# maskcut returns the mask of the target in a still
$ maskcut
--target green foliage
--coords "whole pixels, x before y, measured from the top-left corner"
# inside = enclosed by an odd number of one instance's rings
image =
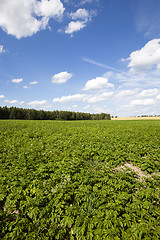
[[[110,120],[110,114],[105,113],[97,114],[93,114],[80,112],[62,111],[47,111],[31,109],[26,109],[14,107],[6,108],[8,107],[0,107],[0,119],[14,119],[33,120],[77,120]]]
[[[160,194],[160,176],[152,173],[158,173],[160,169],[160,121],[154,121],[77,121],[68,122],[54,121],[40,121],[0,120],[0,127],[0,239],[29,240],[53,239],[68,240],[97,240],[110,239],[119,240],[160,239],[160,210],[159,206]],[[118,171],[117,167],[131,161],[133,165],[141,168],[147,174],[153,174],[151,178],[147,178],[143,181],[139,181],[134,171]]]

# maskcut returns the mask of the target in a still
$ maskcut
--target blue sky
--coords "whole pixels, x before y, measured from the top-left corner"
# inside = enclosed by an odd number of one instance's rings
[[[65,0],[0,0],[0,106],[13,106],[25,108],[29,108],[49,110],[64,110],[97,113],[106,112],[112,115],[123,116],[136,116],[145,114],[160,115],[160,109],[160,1],[157,0]]]

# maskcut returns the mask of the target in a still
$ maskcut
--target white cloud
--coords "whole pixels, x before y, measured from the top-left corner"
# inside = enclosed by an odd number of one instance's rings
[[[78,19],[81,20],[79,19],[84,20],[88,20],[90,14],[89,13],[86,9],[83,9],[81,8],[79,9],[75,12],[73,14],[73,11],[70,15],[73,20],[76,20]]]
[[[122,62],[126,62],[128,60],[122,57],[120,60]]]
[[[3,45],[0,45],[0,53],[4,52],[3,51]]]
[[[137,97],[146,97],[155,95],[159,93],[158,89],[156,88],[152,89],[150,89],[144,90],[137,95]]]
[[[35,12],[37,15],[38,16],[42,16],[46,18],[49,17],[47,18],[54,17],[58,17],[58,18],[62,16],[65,9],[64,10],[63,5],[61,1],[59,0],[43,0],[41,1],[36,1],[35,4]]]
[[[158,100],[160,100],[160,93],[157,97]]]
[[[51,1],[45,0],[40,1],[36,0],[26,0],[28,1],[22,0],[1,0],[0,3],[0,26],[3,30],[9,34],[14,35],[16,38],[21,39],[19,38],[30,36],[47,27],[50,18],[58,18],[62,16],[65,9],[64,9],[63,5],[60,0],[49,0]]]
[[[84,110],[89,110],[91,106],[90,105],[86,105],[84,108]]]
[[[79,9],[75,12],[70,13],[70,17],[75,21],[71,21],[66,28],[65,31],[66,34],[70,34],[72,35],[73,33],[78,31],[82,29],[87,26],[87,24],[90,20],[91,22],[92,17],[96,15],[96,11],[91,10],[91,11],[86,10],[86,9],[81,8]]]
[[[108,79],[103,77],[97,77],[97,78],[87,81],[87,82],[83,90],[99,90],[110,87],[114,87],[114,85],[108,82]]]
[[[43,109],[47,109],[47,110],[52,108],[52,107],[51,103],[50,105],[45,105],[44,104]]]
[[[25,89],[28,89],[28,86],[26,85],[22,87]]]
[[[92,17],[96,15],[96,11],[90,10],[92,11],[89,11],[83,8],[79,8],[76,12],[71,12],[70,14],[70,18],[71,16],[72,20],[76,20],[83,21],[87,23],[89,21],[91,21]]]
[[[85,26],[86,28],[86,23],[81,21],[75,21],[77,22],[71,21],[67,27],[66,28],[65,33],[68,34],[72,34],[72,33],[80,30],[84,28]]]
[[[87,101],[90,103],[93,103],[107,100],[108,99],[112,96],[113,96],[113,92],[108,92],[106,93],[94,95],[91,97],[89,97]]]
[[[78,106],[77,105],[73,105],[72,108],[77,108]]]
[[[152,115],[159,114],[160,87],[160,69],[158,68],[160,63],[160,51],[159,53],[160,45],[160,39],[154,40],[145,45],[143,50],[141,49],[137,52],[136,50],[134,58],[131,53],[129,60],[130,67],[132,71],[128,70],[121,72],[112,71],[108,71],[102,76],[107,78],[109,82],[116,82],[114,90],[114,94],[115,98],[112,98],[107,101],[110,105],[110,109],[112,109],[111,114],[121,116],[139,116],[143,115],[148,114]],[[124,64],[128,65],[127,60]],[[142,56],[144,51],[144,56]]]
[[[25,102],[23,101],[13,100],[9,100],[8,99],[4,100],[5,103],[12,104],[17,104],[21,105]]]
[[[131,68],[131,71],[145,71],[150,69],[154,66],[156,66],[156,68],[160,69],[160,39],[154,39],[150,41],[144,46],[144,47],[139,50],[135,51],[131,53],[129,58],[127,59],[131,61],[130,62],[127,66]]]
[[[36,100],[34,101],[28,102],[27,104],[33,107],[45,105],[47,102],[46,100],[42,100],[40,101]]]
[[[0,95],[0,99],[6,97],[4,95]]]
[[[98,114],[106,112],[105,113],[107,112],[108,113],[110,113],[106,107],[107,106],[93,106],[93,112],[96,113],[100,113]]]
[[[126,90],[123,90],[119,92],[116,96],[117,97],[123,97],[130,96],[134,95],[137,91],[137,89],[133,90],[128,90],[130,89]]]
[[[108,99],[113,95],[113,92],[107,92],[105,93],[93,95],[79,94],[64,96],[63,96],[60,98],[54,98],[53,101],[55,103],[62,103],[74,101],[74,102],[79,101],[87,102],[89,103],[93,103],[107,100]]]
[[[83,5],[87,3],[92,3],[94,1],[92,0],[81,0],[80,3],[80,5]]]
[[[10,100],[7,99],[3,102],[7,103],[12,104],[18,103],[18,100]]]
[[[20,79],[12,79],[11,81],[14,83],[19,83],[23,81],[23,78],[18,78]]]
[[[144,88],[145,85],[145,88],[149,88],[160,87],[160,80],[159,82],[160,76],[160,70],[156,69],[153,70],[149,70],[148,72],[136,72],[128,71],[120,73],[113,72],[106,72],[103,76],[109,79],[109,81],[116,81],[121,87],[130,88],[132,87],[137,88]]]
[[[98,105],[94,104],[95,105],[92,104],[90,105],[84,106],[84,108],[83,108],[85,112],[94,113],[111,113],[111,110],[108,109],[107,105],[100,105],[96,104]]]
[[[5,49],[4,49],[3,45],[0,45],[0,54],[3,53],[5,53]]]
[[[130,104],[131,105],[136,106],[140,105],[144,106],[151,105],[155,104],[155,100],[150,98],[146,99],[140,99],[132,100]]]
[[[63,107],[64,110],[74,111],[72,110],[78,107],[77,105],[76,105],[74,105],[70,107]]]
[[[67,72],[61,72],[57,74],[55,74],[52,78],[52,83],[61,84],[66,83],[72,76],[72,74]]]
[[[31,85],[35,85],[39,82],[35,81],[30,82]]]
[[[54,97],[53,102],[57,103],[56,102],[62,103],[74,101],[85,101],[87,99],[87,95],[83,94],[74,94],[76,95],[63,96],[60,98],[55,98]]]

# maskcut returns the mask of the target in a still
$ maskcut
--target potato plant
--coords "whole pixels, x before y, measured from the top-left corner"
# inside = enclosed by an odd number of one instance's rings
[[[160,169],[160,121],[156,120],[132,121],[74,121],[70,122],[64,121],[46,121],[0,120],[0,239],[28,240],[33,239],[38,240],[45,239],[76,240],[129,239],[133,240],[144,239],[160,239]],[[137,173],[131,169],[120,169],[126,162],[138,167],[149,177],[140,179]]]

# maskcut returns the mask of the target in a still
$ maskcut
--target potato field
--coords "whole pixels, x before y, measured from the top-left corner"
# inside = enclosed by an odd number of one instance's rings
[[[0,120],[0,239],[29,240],[50,240],[54,239],[67,240],[136,240],[142,239],[151,240],[160,240],[160,120],[124,121],[91,120],[81,121],[56,121]]]

